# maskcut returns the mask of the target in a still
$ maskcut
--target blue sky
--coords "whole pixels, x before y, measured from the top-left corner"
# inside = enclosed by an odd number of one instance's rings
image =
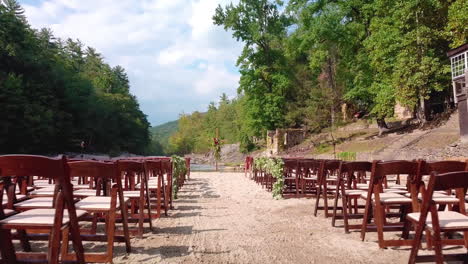
[[[235,96],[238,87],[239,75],[235,62],[242,49],[242,44],[233,39],[229,32],[225,32],[223,28],[214,26],[211,19],[218,4],[225,5],[231,2],[230,0],[68,0],[20,0],[30,24],[35,28],[47,27],[53,30],[55,37],[79,39],[84,43],[97,49],[112,66],[121,65],[126,69],[130,80],[132,93],[136,95],[143,111],[148,115],[148,120],[154,125],[177,119],[179,114],[206,110],[210,101],[218,101],[219,96],[224,93],[231,97]]]

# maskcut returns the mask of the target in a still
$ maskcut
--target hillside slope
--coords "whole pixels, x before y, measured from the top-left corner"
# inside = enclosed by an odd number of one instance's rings
[[[178,130],[178,120],[173,121],[169,122],[153,127],[151,127],[150,130],[153,140],[154,140],[158,141],[163,147],[165,151],[166,150],[169,143],[169,137],[173,134]]]
[[[414,127],[380,136],[376,128],[371,126],[355,129],[355,124],[343,128],[334,133],[339,142],[335,147],[335,153],[346,152],[351,152],[355,153],[358,160],[372,160],[379,159],[383,160],[398,159],[409,159],[422,158],[430,160],[439,159],[462,159],[468,156],[468,146],[459,141],[459,134],[458,113],[454,113],[446,120],[437,125],[424,128]],[[324,133],[312,136],[305,142],[286,151],[282,156],[299,157],[330,158],[334,158],[334,154],[333,147],[330,143],[329,134]]]

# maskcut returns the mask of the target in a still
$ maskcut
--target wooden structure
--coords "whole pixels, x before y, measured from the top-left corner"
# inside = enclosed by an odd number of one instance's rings
[[[463,142],[468,142],[468,107],[467,100],[468,94],[466,85],[468,77],[468,43],[449,51],[447,54],[450,59],[451,63],[452,75],[453,91],[454,95],[454,101],[458,106],[459,115],[460,131],[460,135]]]

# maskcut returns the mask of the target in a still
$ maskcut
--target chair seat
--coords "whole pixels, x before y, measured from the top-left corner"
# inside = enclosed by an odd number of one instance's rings
[[[15,213],[16,213],[16,211],[9,209],[4,209],[5,218],[6,217],[7,217]]]
[[[35,226],[44,226],[48,227],[53,225],[55,216],[55,209],[33,209],[31,210],[25,211],[11,216],[4,219],[0,220],[0,224],[5,225],[24,225],[28,227]],[[64,210],[63,224],[67,224],[69,222],[68,211]],[[76,210],[77,217],[83,216],[87,212],[80,210]]]
[[[17,202],[21,202],[21,201],[26,199],[26,195],[16,194],[16,198]],[[8,199],[6,194],[4,193],[2,200],[2,206],[6,206],[8,203]]]
[[[406,190],[398,189],[394,189],[390,188],[388,189],[384,189],[382,190],[386,193],[395,193],[404,195],[408,193]]]
[[[296,177],[285,177],[284,180],[296,180]]]
[[[407,188],[406,186],[395,184],[390,183],[386,186],[388,186],[388,188],[393,189],[401,189],[406,190]]]
[[[319,179],[315,176],[311,176],[313,177],[303,177],[302,180],[307,181],[316,181]]]
[[[350,189],[349,190],[345,190],[345,194],[349,196],[360,196],[362,194],[366,194],[366,192],[362,190]]]
[[[111,209],[111,197],[107,196],[91,196],[85,198],[80,201],[75,205],[76,209],[92,211],[110,211]],[[120,205],[119,200],[117,197],[116,205],[117,209]],[[127,197],[128,198],[124,198],[124,202],[126,202],[130,199]]]
[[[369,186],[369,184],[363,183],[359,183],[355,185],[358,187],[356,188],[364,190],[368,190]]]
[[[336,190],[337,186],[335,185],[331,185],[327,184],[327,190]]]
[[[43,208],[41,209],[48,208],[52,208],[53,198],[54,197],[37,197],[39,198],[34,198],[23,201],[15,204],[15,208],[22,210],[34,209]]]
[[[459,199],[453,196],[451,196],[441,193],[434,192],[432,201],[433,200],[435,203],[439,204],[458,203],[459,201]],[[422,196],[419,192],[418,197],[419,198],[417,199],[422,200]],[[407,197],[411,197],[411,194],[409,193],[404,195]]]
[[[142,197],[140,195],[140,191],[138,190],[136,191],[123,191],[124,197],[133,198],[138,198]]]
[[[90,187],[90,185],[88,184],[76,184],[78,185],[73,185],[73,189],[75,190],[82,189],[89,189]]]
[[[389,193],[380,193],[380,199],[381,203],[386,204],[409,204],[413,201],[411,199],[400,194],[391,192]],[[363,199],[367,199],[367,193],[360,194]],[[372,199],[374,200],[374,195],[372,195]]]
[[[53,196],[55,191],[55,187],[43,187],[45,188],[40,188],[31,192],[30,191],[30,195],[35,197],[42,196]]]
[[[468,216],[452,211],[438,211],[439,224],[442,230],[448,230],[452,229],[457,230],[468,230]],[[408,219],[409,219],[415,222],[419,222],[420,214],[418,211],[417,213],[411,213],[407,215]],[[432,229],[433,227],[432,220],[430,212],[427,217],[426,223],[428,228]]]
[[[96,190],[92,189],[78,189],[73,192],[74,196],[79,197],[85,197],[92,196],[96,196]]]

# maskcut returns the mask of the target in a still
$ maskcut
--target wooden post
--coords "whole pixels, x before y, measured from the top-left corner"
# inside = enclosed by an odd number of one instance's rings
[[[216,128],[216,136],[215,136],[218,143],[219,145],[219,128]],[[215,156],[215,166],[217,172],[218,170],[218,161],[216,155]],[[214,147],[217,148],[217,146]]]

